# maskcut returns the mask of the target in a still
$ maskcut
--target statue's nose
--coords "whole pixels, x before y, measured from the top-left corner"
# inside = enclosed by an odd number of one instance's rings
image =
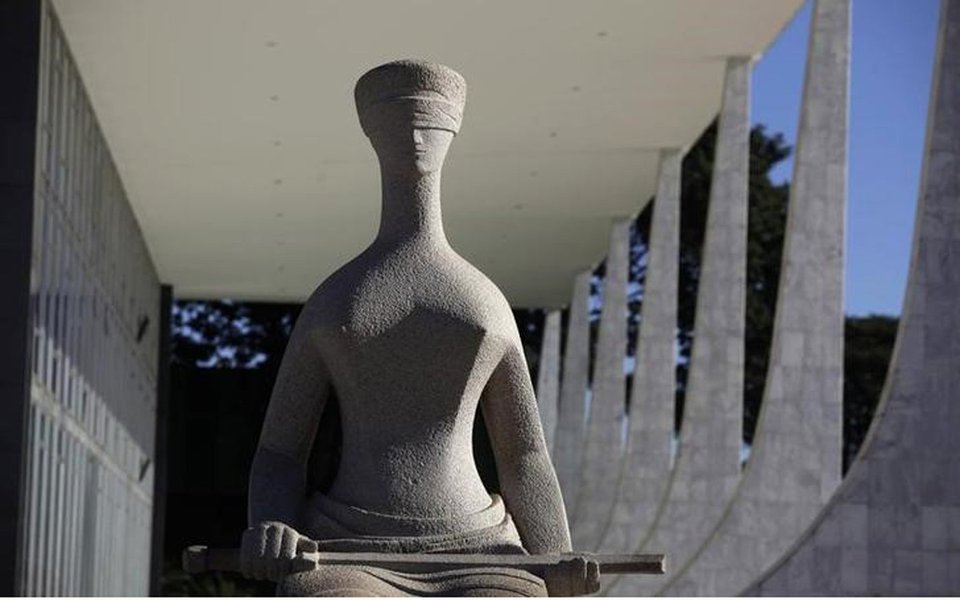
[[[421,130],[417,129],[413,129],[413,142],[418,145],[423,144],[423,134]]]

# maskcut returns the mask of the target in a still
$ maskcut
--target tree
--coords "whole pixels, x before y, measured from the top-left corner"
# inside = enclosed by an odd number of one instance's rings
[[[171,323],[172,331],[172,359],[176,365],[204,368],[262,368],[275,370],[279,363],[288,338],[302,305],[294,304],[239,302],[231,300],[187,300],[174,303]]]
[[[769,135],[761,124],[753,128],[750,135],[749,196],[748,228],[744,403],[744,439],[749,443],[752,438],[763,390],[772,332],[789,189],[788,184],[775,184],[770,178],[770,172],[777,164],[788,157],[791,150],[781,134]],[[680,429],[690,355],[695,334],[694,328],[697,296],[717,130],[715,121],[705,131],[683,158],[681,182],[678,335],[679,360],[677,372],[676,428]],[[649,216],[645,210],[637,219],[637,229],[643,232],[637,238],[637,244],[645,244],[649,234]],[[638,320],[633,311],[640,311],[642,299],[631,302],[631,321]],[[645,248],[633,250],[636,255],[645,254]]]
[[[844,394],[843,445],[843,467],[845,472],[855,457],[869,429],[887,377],[888,367],[897,332],[898,318],[881,315],[871,315],[864,317],[847,317],[845,325]]]
[[[750,144],[744,395],[744,442],[752,442],[765,384],[776,305],[790,184],[773,182],[770,177],[771,170],[790,155],[791,150],[781,134],[769,135],[761,124],[751,130]],[[695,335],[695,313],[717,130],[715,121],[688,151],[682,164],[678,328],[678,347],[676,429],[680,428],[691,351]],[[848,466],[865,437],[881,392],[896,332],[897,318],[874,315],[865,318],[847,317],[845,333],[844,434],[844,470]],[[642,317],[643,288],[652,204],[648,204],[635,220],[631,242],[628,336],[627,356],[634,357],[638,327]],[[594,272],[592,284],[592,330],[594,339],[600,312],[598,308],[605,268],[602,262]]]

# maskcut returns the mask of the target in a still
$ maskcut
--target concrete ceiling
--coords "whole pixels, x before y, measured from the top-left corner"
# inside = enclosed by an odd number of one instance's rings
[[[55,5],[162,280],[174,285],[177,297],[224,297],[280,301],[303,300],[323,278],[365,247],[373,238],[379,219],[379,182],[375,157],[358,126],[352,95],[353,83],[365,70],[392,59],[412,57],[438,61],[459,70],[469,83],[465,119],[444,168],[443,200],[446,228],[453,247],[492,278],[515,306],[556,306],[566,304],[574,274],[602,260],[611,221],[635,214],[654,192],[659,148],[688,147],[718,111],[725,57],[761,54],[802,4],[802,0],[585,0],[333,2],[312,0],[54,0]]]

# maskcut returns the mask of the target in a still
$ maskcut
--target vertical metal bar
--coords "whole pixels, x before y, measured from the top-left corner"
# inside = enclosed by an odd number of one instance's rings
[[[69,536],[66,545],[67,551],[64,564],[66,572],[66,578],[65,595],[79,595],[79,590],[76,584],[76,576],[75,561],[78,554],[77,544],[79,537],[80,516],[79,509],[80,504],[79,499],[80,479],[81,469],[78,459],[80,448],[80,444],[76,439],[71,437],[69,445],[69,454],[68,471],[71,481],[69,498],[70,520]]]
[[[100,533],[98,537],[97,552],[101,563],[98,570],[101,575],[97,595],[110,595],[109,580],[110,571],[107,567],[111,564],[112,557],[109,553],[110,547],[110,525],[112,516],[109,504],[109,483],[107,471],[98,463],[99,484],[98,491],[98,520]]]
[[[62,232],[58,207],[54,206],[51,214],[53,227],[52,258],[50,282],[50,300],[51,304],[50,325],[48,340],[49,355],[48,372],[48,383],[50,391],[56,396],[59,389],[59,333],[60,311],[60,284],[61,266],[63,257]]]
[[[83,536],[82,537],[80,591],[80,595],[91,596],[96,595],[95,586],[95,574],[97,570],[96,553],[96,530],[97,524],[96,501],[96,464],[89,449],[85,449],[83,478],[84,484]]]
[[[46,552],[49,546],[48,536],[51,525],[52,505],[50,501],[52,485],[52,448],[53,426],[51,418],[42,409],[39,413],[42,417],[43,445],[41,470],[43,479],[40,495],[36,502],[41,515],[41,523],[37,557],[38,578],[36,592],[39,595],[47,594],[49,589],[47,585],[48,565],[46,558]]]
[[[105,569],[103,563],[103,522],[102,497],[102,475],[100,466],[95,457],[91,457],[92,489],[94,519],[93,524],[94,533],[91,541],[92,569],[92,587],[90,594],[96,596],[104,595],[102,581]]]
[[[78,444],[76,457],[77,483],[77,504],[76,508],[77,520],[76,538],[74,542],[75,554],[73,562],[74,576],[74,582],[73,595],[80,595],[84,593],[82,576],[84,544],[86,529],[86,484],[87,452],[84,445]]]
[[[55,41],[55,57],[57,72],[57,105],[55,131],[56,135],[56,161],[55,196],[58,203],[63,203],[65,195],[65,131],[66,105],[68,94],[68,82],[65,75],[65,68],[64,48],[65,42],[61,36],[57,35]]]
[[[104,471],[105,492],[104,496],[105,502],[105,509],[110,518],[105,519],[106,533],[104,537],[104,541],[106,548],[107,564],[113,565],[117,564],[117,559],[115,551],[116,526],[118,518],[114,497],[113,480],[112,474],[108,471]],[[107,569],[107,576],[104,591],[104,593],[111,595],[119,595],[115,587],[114,583],[116,575],[116,569]]]
[[[64,434],[61,423],[54,419],[55,431],[52,441],[53,445],[53,470],[54,484],[53,493],[50,499],[53,507],[53,514],[52,519],[53,527],[51,531],[48,564],[47,568],[50,574],[50,595],[61,595],[59,587],[61,574],[59,557],[60,549],[62,545],[63,519],[63,506],[64,476],[62,461],[62,447]]]
[[[49,222],[46,209],[49,203],[46,190],[43,190],[36,199],[40,213],[38,226],[40,239],[38,246],[41,250],[33,258],[35,282],[34,319],[35,338],[33,351],[34,355],[34,367],[33,380],[43,382],[46,362],[46,279],[45,272],[49,257],[49,253],[46,242],[48,235]]]
[[[111,474],[109,478],[109,493],[111,514],[116,517],[110,521],[111,534],[108,538],[110,546],[111,564],[123,564],[123,558],[119,547],[122,535],[122,527],[124,516],[122,512],[122,508],[118,502],[117,483],[115,475]],[[123,591],[120,587],[119,582],[121,569],[111,569],[111,578],[109,592],[113,595],[122,595]]]
[[[99,505],[101,533],[98,545],[98,553],[101,557],[103,564],[100,569],[101,577],[99,595],[112,595],[110,585],[111,570],[105,567],[112,563],[113,558],[110,553],[111,532],[110,528],[111,522],[107,515],[112,516],[112,511],[109,502],[109,476],[101,466],[100,473],[101,485],[98,500]]]
[[[81,467],[79,459],[81,444],[74,438],[70,438],[69,464],[68,469],[71,482],[69,499],[70,515],[70,523],[69,536],[66,546],[68,551],[66,556],[64,565],[67,572],[67,585],[65,589],[65,595],[78,595],[79,591],[76,580],[76,558],[78,554],[78,546],[82,497],[80,493],[80,481]]]
[[[64,459],[63,455],[66,435],[62,424],[59,424],[56,439],[56,461],[57,491],[55,499],[56,507],[56,527],[52,552],[54,558],[51,567],[53,574],[53,594],[58,595],[63,595],[62,582],[63,575],[62,570],[62,561],[65,523],[66,477]]]
[[[43,211],[47,177],[45,164],[50,143],[49,136],[49,31],[46,6],[40,5],[40,20],[38,68],[38,86],[36,152],[33,198],[34,216],[32,226],[31,252],[30,301],[32,317],[30,336],[30,382],[35,378],[38,371],[42,343],[38,334],[42,323],[38,318],[38,311],[41,304],[40,285],[42,258],[44,252],[43,239]],[[27,561],[30,555],[26,547],[32,542],[28,537],[20,546],[22,568],[20,579],[21,589],[25,589],[28,573]],[[33,497],[27,486],[27,494],[20,500],[26,510],[32,512],[30,504]],[[31,433],[30,445],[26,447],[28,452],[36,443],[36,436]],[[31,457],[28,469],[33,479],[35,464]],[[30,409],[30,423],[29,430],[33,432],[32,424],[34,417]]]
[[[61,460],[61,466],[64,476],[63,505],[63,523],[61,537],[61,545],[59,551],[58,565],[60,572],[60,585],[58,593],[62,595],[68,595],[70,590],[70,583],[69,558],[71,554],[71,537],[73,526],[73,480],[72,457],[73,436],[65,431],[63,449]]]
[[[42,533],[43,517],[42,506],[39,502],[43,492],[44,478],[43,464],[44,456],[44,427],[43,416],[35,404],[31,404],[31,413],[35,435],[32,451],[33,461],[32,468],[36,475],[31,487],[31,496],[28,501],[31,510],[30,545],[26,560],[28,565],[28,578],[22,592],[27,595],[38,595],[39,579],[39,543],[42,539]]]
[[[120,530],[116,536],[118,556],[124,565],[123,569],[118,570],[117,577],[117,589],[120,594],[131,594],[126,585],[126,579],[127,573],[130,567],[129,540],[130,531],[129,522],[129,494],[125,493],[124,487],[119,479],[116,479],[115,488],[118,505],[118,513],[123,517],[117,520]]]
[[[61,468],[64,477],[63,494],[63,514],[58,561],[59,580],[58,595],[69,595],[70,585],[69,559],[71,552],[70,542],[73,524],[72,516],[73,506],[72,498],[73,489],[72,448],[74,437],[65,430],[63,437],[63,444],[61,458]]]
[[[41,579],[37,592],[41,595],[50,595],[50,574],[49,551],[51,544],[51,531],[54,526],[53,521],[54,512],[52,498],[54,491],[54,443],[55,429],[52,420],[48,415],[44,415],[45,419],[44,454],[44,479],[45,483],[41,496],[38,500],[38,504],[42,509],[44,515],[39,558]]]
[[[41,311],[38,319],[42,327],[42,350],[40,360],[40,383],[45,387],[49,386],[50,378],[50,368],[52,357],[51,325],[52,321],[52,308],[51,275],[55,258],[54,229],[54,211],[52,198],[48,192],[44,199],[45,209],[43,218],[44,242],[44,252],[41,273],[41,280],[39,288]]]
[[[37,496],[40,440],[39,423],[36,406],[31,402],[29,409],[29,433],[28,442],[29,454],[27,494],[25,504],[27,524],[25,540],[21,552],[23,552],[21,582],[21,592],[30,596],[32,588],[32,574],[35,564],[32,559],[36,542],[37,508],[34,502]]]
[[[158,348],[156,402],[156,424],[153,455],[154,473],[153,490],[151,556],[151,568],[149,590],[151,596],[161,596],[161,579],[162,573],[167,492],[168,442],[168,428],[170,396],[171,316],[173,287],[168,285],[162,285],[160,292],[160,310],[158,328]]]

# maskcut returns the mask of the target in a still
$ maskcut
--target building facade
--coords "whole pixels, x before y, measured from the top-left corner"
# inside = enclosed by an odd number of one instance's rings
[[[20,455],[10,452],[7,473],[18,476],[5,491],[3,520],[11,535],[4,536],[3,592],[14,595],[145,595],[149,592],[156,455],[155,439],[161,329],[161,287],[152,261],[52,5],[39,2],[5,3],[3,21],[18,32],[5,40],[16,41],[20,51],[3,59],[6,73],[22,73],[22,80],[11,87],[21,108],[16,125],[23,136],[6,139],[25,143],[7,145],[5,172],[19,180],[5,187],[6,267],[20,274],[9,285],[20,306],[19,319],[9,325],[8,352],[15,381],[3,403],[5,428],[20,426]]]
[[[754,62],[801,4],[799,0],[731,0],[696,4],[710,14],[692,44],[656,32],[682,21],[677,3],[647,3],[625,16],[599,11],[605,17],[650,21],[621,47],[583,5],[550,5],[566,38],[540,32],[524,40],[506,35],[473,72],[517,85],[501,92],[508,105],[478,89],[478,134],[464,130],[464,169],[450,173],[468,201],[452,205],[452,232],[519,304],[549,308],[538,385],[546,435],[563,491],[577,551],[666,552],[672,566],[663,578],[606,578],[606,595],[869,594],[960,592],[956,429],[960,339],[954,299],[960,294],[960,171],[956,140],[960,139],[959,0],[944,0],[907,302],[882,406],[859,458],[841,484],[842,316],[851,0],[815,0],[770,366],[753,452],[741,469],[750,75]],[[362,7],[331,16],[294,3],[301,19],[272,20],[255,1],[233,3],[204,37],[161,0],[107,2],[87,16],[76,2],[17,0],[0,4],[0,72],[10,91],[0,98],[0,249],[6,291],[0,297],[0,460],[7,477],[0,491],[0,592],[11,595],[147,595],[155,586],[163,524],[165,385],[171,288],[193,297],[233,296],[290,301],[358,243],[368,173],[334,101],[319,112],[323,135],[308,128],[310,97],[325,87],[269,79],[279,66],[322,54],[324,39],[303,51],[298,24],[360,20]],[[681,160],[685,149],[716,114],[720,114],[689,385],[677,453],[672,450]],[[637,366],[630,389],[624,375],[630,222],[651,195],[653,211]],[[423,45],[345,25],[326,32],[340,49],[355,37],[365,60],[395,47],[426,54],[450,48],[448,35],[462,17],[434,5],[435,27],[424,28]],[[598,336],[590,336],[590,271],[605,250],[608,255]],[[188,55],[225,68],[188,70],[166,35],[184,28],[184,48],[195,50],[214,40],[230,51]],[[257,90],[260,99],[228,101],[234,91],[250,92],[235,66],[248,51],[251,79],[290,91]],[[638,81],[597,67],[636,57],[648,80]],[[565,83],[573,63],[598,90],[590,103],[577,100],[584,84]],[[295,51],[280,62],[271,28],[288,33]],[[320,173],[297,162],[306,149],[320,149]],[[514,20],[540,19],[546,7],[531,2]],[[162,82],[165,102],[148,102],[155,89],[143,72]],[[499,184],[515,187],[527,196],[505,203]],[[318,266],[286,255],[323,255]],[[251,192],[241,176],[250,170],[259,180]],[[128,100],[146,104],[138,122]],[[538,59],[522,48],[553,48]],[[220,102],[227,117],[202,108]],[[500,60],[504,47],[521,67]],[[225,95],[206,80],[233,86]],[[252,21],[258,39],[243,37]],[[420,18],[401,10],[394,20]],[[570,59],[557,69],[554,53]],[[624,107],[623,96],[645,110]]]

